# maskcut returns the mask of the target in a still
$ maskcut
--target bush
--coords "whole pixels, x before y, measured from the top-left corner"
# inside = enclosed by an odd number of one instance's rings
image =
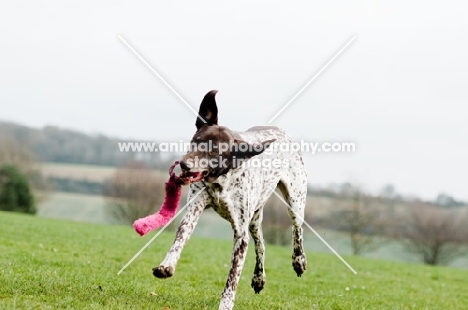
[[[107,199],[106,212],[112,222],[120,224],[131,224],[138,219],[157,212],[164,200],[165,194],[165,181],[143,163],[139,162],[131,162],[124,167],[117,169],[110,179],[105,182],[103,186],[103,196]]]
[[[0,167],[0,210],[6,211],[25,212],[23,213],[35,214],[37,210],[36,211],[34,200],[27,177],[15,166],[8,164],[6,164]]]

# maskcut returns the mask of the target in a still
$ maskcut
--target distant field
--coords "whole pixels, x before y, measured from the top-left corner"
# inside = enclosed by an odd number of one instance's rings
[[[50,194],[48,199],[40,204],[38,208],[38,216],[50,218],[69,220],[92,223],[107,224],[109,222],[104,211],[105,203],[105,199],[100,196],[85,195],[57,192]],[[196,235],[226,239],[232,239],[232,234],[230,224],[228,223],[211,210],[207,210],[203,215],[197,227]],[[180,217],[175,219],[176,223],[180,222]],[[213,231],[219,231],[214,234]]]
[[[103,210],[105,201],[103,197],[99,196],[74,194],[70,193],[54,192],[49,195],[48,199],[40,203],[38,207],[38,215],[44,217],[78,221],[96,223],[107,223]]]
[[[68,164],[48,163],[44,163],[40,165],[40,167],[45,177],[51,176],[55,177],[76,179],[81,180],[85,180],[97,182],[102,182],[107,179],[110,178],[117,168],[115,167],[98,166],[90,165]],[[155,170],[155,174],[164,175],[164,173]]]
[[[195,237],[190,240],[180,259],[174,277],[164,280],[153,278],[151,269],[162,261],[173,239],[173,234],[164,233],[118,277],[117,272],[151,237],[140,237],[128,227],[87,224],[0,212],[1,223],[0,228],[0,309],[217,309],[220,296],[227,276],[233,242],[199,238]],[[428,267],[420,265],[388,262],[349,256],[343,256],[359,273],[354,276],[334,255],[307,252],[308,268],[301,278],[297,278],[291,266],[291,249],[267,245],[266,265],[267,281],[262,293],[256,296],[250,286],[250,280],[254,265],[254,251],[251,243],[239,286],[235,309],[386,309],[465,309],[468,302],[468,271],[441,267]]]
[[[67,164],[45,163],[40,165],[41,170],[46,177],[52,176],[56,177],[76,179],[93,181],[97,182],[101,182],[110,177],[114,173],[116,169],[115,167],[95,166],[89,165]]]

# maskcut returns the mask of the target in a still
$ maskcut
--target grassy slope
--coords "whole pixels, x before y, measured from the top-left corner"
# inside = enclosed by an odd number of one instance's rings
[[[150,270],[162,260],[173,239],[173,234],[163,234],[126,270],[119,277],[115,273],[150,239],[138,237],[129,227],[105,226],[54,220],[0,212],[0,308],[59,308],[168,309],[216,309],[227,275],[232,243],[224,241],[193,238],[184,250],[174,277],[167,280],[155,279]],[[301,279],[296,277],[291,266],[290,249],[267,246],[266,270],[267,274],[267,285],[260,295],[255,295],[250,286],[250,279],[254,261],[253,247],[251,246],[238,291],[235,309],[464,309],[468,303],[468,272],[454,269],[386,262],[361,258],[345,257],[354,268],[358,270],[358,275],[353,275],[340,261],[330,254],[308,253],[309,268]]]

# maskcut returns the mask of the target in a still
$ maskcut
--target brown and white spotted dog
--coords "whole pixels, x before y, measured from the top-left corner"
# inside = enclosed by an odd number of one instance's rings
[[[252,287],[257,294],[263,289],[265,282],[264,257],[265,249],[262,230],[263,207],[275,189],[279,188],[285,200],[290,206],[288,210],[293,226],[293,244],[292,265],[299,278],[306,269],[306,258],[303,248],[303,219],[307,190],[307,175],[300,151],[296,150],[281,151],[285,145],[291,145],[292,139],[284,132],[276,127],[255,127],[243,132],[235,132],[218,124],[218,113],[215,97],[217,91],[210,91],[204,98],[200,106],[199,114],[206,122],[197,117],[196,124],[197,130],[192,140],[193,145],[198,146],[211,143],[212,149],[195,147],[184,156],[180,163],[183,173],[199,176],[200,181],[190,184],[189,200],[205,187],[205,190],[189,205],[177,231],[174,243],[161,264],[152,270],[155,277],[162,278],[171,277],[174,273],[177,262],[203,211],[211,207],[222,217],[231,223],[234,234],[234,244],[229,275],[221,299],[219,309],[233,309],[235,294],[246,256],[250,233],[255,243],[256,263],[251,283]],[[200,164],[214,158],[216,163],[207,166]],[[223,143],[233,146],[227,150]],[[239,165],[239,160],[245,161]]]

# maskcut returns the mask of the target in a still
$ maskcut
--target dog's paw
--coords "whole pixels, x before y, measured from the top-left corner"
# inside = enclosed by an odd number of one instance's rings
[[[259,294],[260,292],[263,288],[265,284],[265,276],[263,275],[256,275],[254,274],[252,278],[251,285],[251,286],[254,290],[256,294]]]
[[[164,279],[169,277],[173,276],[174,272],[174,268],[170,266],[166,267],[165,267],[161,265],[159,266],[152,269],[152,270],[155,277]]]
[[[294,256],[293,254],[292,261],[292,265],[298,277],[302,277],[301,276],[304,272],[306,270],[307,262],[305,254],[300,254],[302,255]]]

